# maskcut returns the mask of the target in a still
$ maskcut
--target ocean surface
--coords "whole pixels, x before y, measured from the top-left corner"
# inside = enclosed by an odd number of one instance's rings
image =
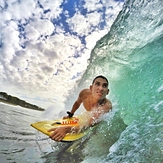
[[[37,163],[116,163],[163,163],[163,0],[157,0],[154,1],[150,0],[144,1],[138,0],[127,0],[122,10],[113,24],[109,33],[98,41],[95,47],[92,51],[88,67],[82,78],[79,82],[77,88],[83,88],[85,84],[89,84],[96,75],[103,74],[109,79],[110,85],[110,92],[109,97],[113,104],[113,111],[106,116],[104,121],[97,126],[87,137],[75,143],[66,144],[53,142],[45,136],[33,130],[30,126],[30,122],[41,120],[42,112],[25,109],[17,106],[12,106],[4,104],[0,104],[0,163],[24,162]]]

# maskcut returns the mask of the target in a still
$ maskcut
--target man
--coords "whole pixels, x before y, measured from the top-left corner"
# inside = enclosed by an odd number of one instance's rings
[[[75,127],[65,126],[58,128],[54,128],[49,130],[49,132],[53,131],[53,132],[50,136],[50,138],[56,141],[60,141],[64,138],[67,133],[76,132],[80,131],[83,128],[89,127],[94,125],[98,123],[101,119],[101,116],[108,112],[112,109],[112,105],[109,99],[106,98],[106,96],[109,92],[108,85],[109,84],[107,78],[105,78],[105,77],[101,75],[96,77],[95,78],[92,83],[92,84],[89,89],[85,89],[80,92],[79,95],[78,99],[75,102],[72,108],[71,112],[67,112],[68,114],[68,116],[63,118],[68,118],[72,117],[81,104],[82,102],[83,104],[83,105],[86,110],[84,114],[80,116],[82,117],[82,118],[79,116],[79,127]],[[84,120],[81,120],[80,122],[80,119]],[[82,121],[83,121],[85,122],[83,123]]]

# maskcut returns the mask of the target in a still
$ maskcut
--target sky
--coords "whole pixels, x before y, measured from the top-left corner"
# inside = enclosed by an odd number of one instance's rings
[[[64,102],[69,92],[81,78],[88,65],[88,60],[92,50],[98,40],[108,33],[112,24],[123,6],[123,0],[53,0],[0,0],[0,75],[1,73],[0,82],[0,92],[4,92],[40,106],[46,107],[52,103],[60,102]]]

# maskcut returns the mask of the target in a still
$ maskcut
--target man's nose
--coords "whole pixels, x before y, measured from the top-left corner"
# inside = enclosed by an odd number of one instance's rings
[[[104,89],[102,85],[100,85],[99,88],[101,90],[103,90]]]

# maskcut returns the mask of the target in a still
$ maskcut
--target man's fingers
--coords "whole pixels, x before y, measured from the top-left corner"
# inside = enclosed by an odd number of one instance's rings
[[[64,138],[63,135],[59,134],[60,133],[53,132],[50,136],[50,138],[56,141],[60,141]]]
[[[53,128],[49,130],[49,132],[52,131],[51,135],[49,137],[54,140],[56,141],[60,141],[65,137],[66,133],[67,129],[66,131],[67,128],[63,127],[58,127],[60,128]]]
[[[61,136],[56,136],[56,135],[51,138],[56,141],[60,141],[64,138]]]
[[[51,129],[48,131],[55,131],[53,132],[52,133],[49,137],[54,140],[56,141],[60,141],[64,138],[62,134],[57,132],[56,129]]]
[[[55,131],[57,129],[55,128],[51,128],[53,129],[49,129],[48,132]]]

